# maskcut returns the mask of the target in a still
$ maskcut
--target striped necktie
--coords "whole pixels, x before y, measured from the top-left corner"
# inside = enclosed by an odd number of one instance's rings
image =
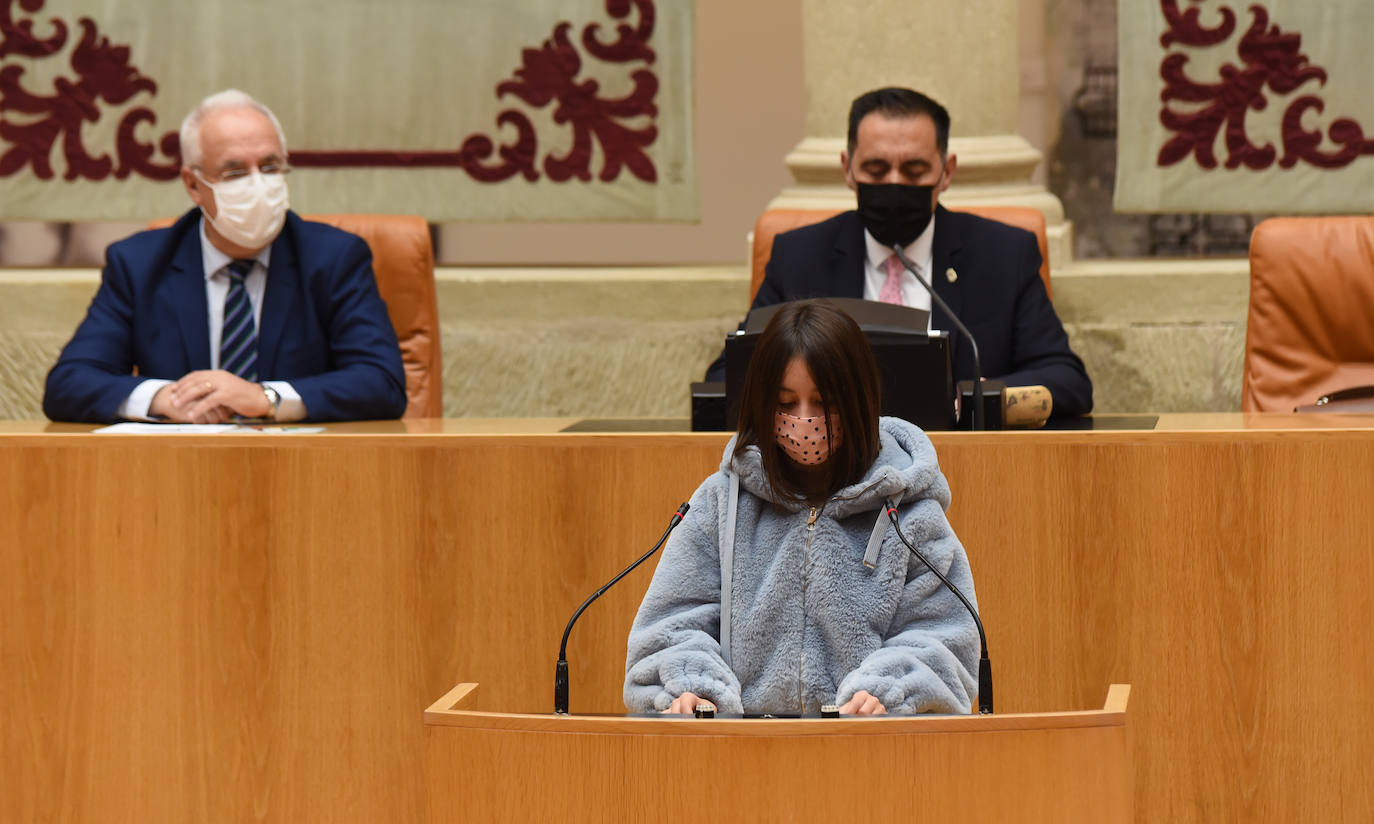
[[[257,382],[257,334],[252,308],[244,281],[256,261],[249,259],[240,259],[230,263],[227,268],[230,284],[224,306],[220,358],[220,368],[248,381]]]

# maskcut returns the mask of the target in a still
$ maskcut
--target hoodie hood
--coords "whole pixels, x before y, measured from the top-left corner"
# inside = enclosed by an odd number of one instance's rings
[[[844,487],[825,502],[824,510],[831,518],[843,518],[856,513],[879,509],[888,499],[897,502],[923,497],[933,498],[947,511],[950,501],[950,490],[940,470],[933,446],[921,428],[902,419],[890,417],[879,417],[880,450],[876,460],[859,481]],[[721,471],[738,474],[743,489],[788,511],[799,511],[807,506],[801,501],[781,501],[774,495],[763,470],[761,455],[758,446],[750,446],[738,460],[733,457],[737,434],[727,443],[720,466]]]

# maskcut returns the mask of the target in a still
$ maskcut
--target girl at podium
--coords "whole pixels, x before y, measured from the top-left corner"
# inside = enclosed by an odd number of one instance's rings
[[[631,712],[692,712],[699,698],[714,702],[721,714],[807,715],[833,704],[846,714],[970,712],[977,690],[978,632],[967,610],[900,541],[886,511],[895,503],[904,535],[972,601],[975,593],[966,554],[944,516],[951,496],[930,441],[915,424],[878,415],[880,380],[873,355],[858,324],[826,300],[789,303],[774,316],[757,342],[742,393],[738,430],[725,449],[720,468],[695,491],[688,516],[670,538],[629,634],[624,700]]]

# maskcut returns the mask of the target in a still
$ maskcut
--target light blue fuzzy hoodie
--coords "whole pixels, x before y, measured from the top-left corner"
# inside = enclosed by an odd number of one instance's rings
[[[868,690],[891,712],[969,713],[976,694],[979,645],[976,627],[964,607],[901,543],[882,509],[885,500],[897,501],[904,534],[976,605],[972,579],[965,552],[944,516],[951,496],[930,441],[920,429],[898,418],[880,418],[880,456],[861,481],[840,491],[821,507],[810,530],[811,508],[802,503],[773,503],[757,447],[732,463],[734,438],[727,445],[720,468],[692,495],[690,512],[669,540],[629,635],[624,700],[631,712],[665,710],[676,696],[689,691],[715,702],[722,713],[815,714],[823,704],[845,704],[858,690]],[[721,545],[726,528],[731,471],[739,476],[732,576],[730,666],[723,657],[720,641]],[[884,523],[874,569],[863,564],[879,518]]]

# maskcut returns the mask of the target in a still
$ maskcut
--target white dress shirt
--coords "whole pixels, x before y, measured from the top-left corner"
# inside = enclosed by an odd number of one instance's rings
[[[199,228],[206,291],[211,369],[220,369],[220,346],[222,338],[224,305],[230,285],[228,266],[234,260],[212,244],[206,234],[203,216]],[[262,308],[271,251],[270,244],[254,256],[255,264],[243,281],[253,311],[255,327],[260,333]],[[120,417],[135,420],[152,420],[148,414],[152,399],[161,388],[175,382],[161,379],[149,379],[138,384],[117,410]],[[282,400],[274,420],[295,421],[305,417],[306,409],[300,396],[287,381],[264,381],[263,385],[275,389]]]
[[[864,234],[866,246],[864,300],[877,301],[887,280],[886,260],[893,254],[892,249],[880,243],[865,229]],[[903,250],[908,258],[920,270],[925,283],[931,283],[931,273],[933,266],[933,238],[935,219],[933,215],[931,220],[923,232]],[[902,305],[927,311],[931,311],[931,299],[929,293],[916,282],[916,277],[908,270],[904,270],[901,277],[901,295]]]

